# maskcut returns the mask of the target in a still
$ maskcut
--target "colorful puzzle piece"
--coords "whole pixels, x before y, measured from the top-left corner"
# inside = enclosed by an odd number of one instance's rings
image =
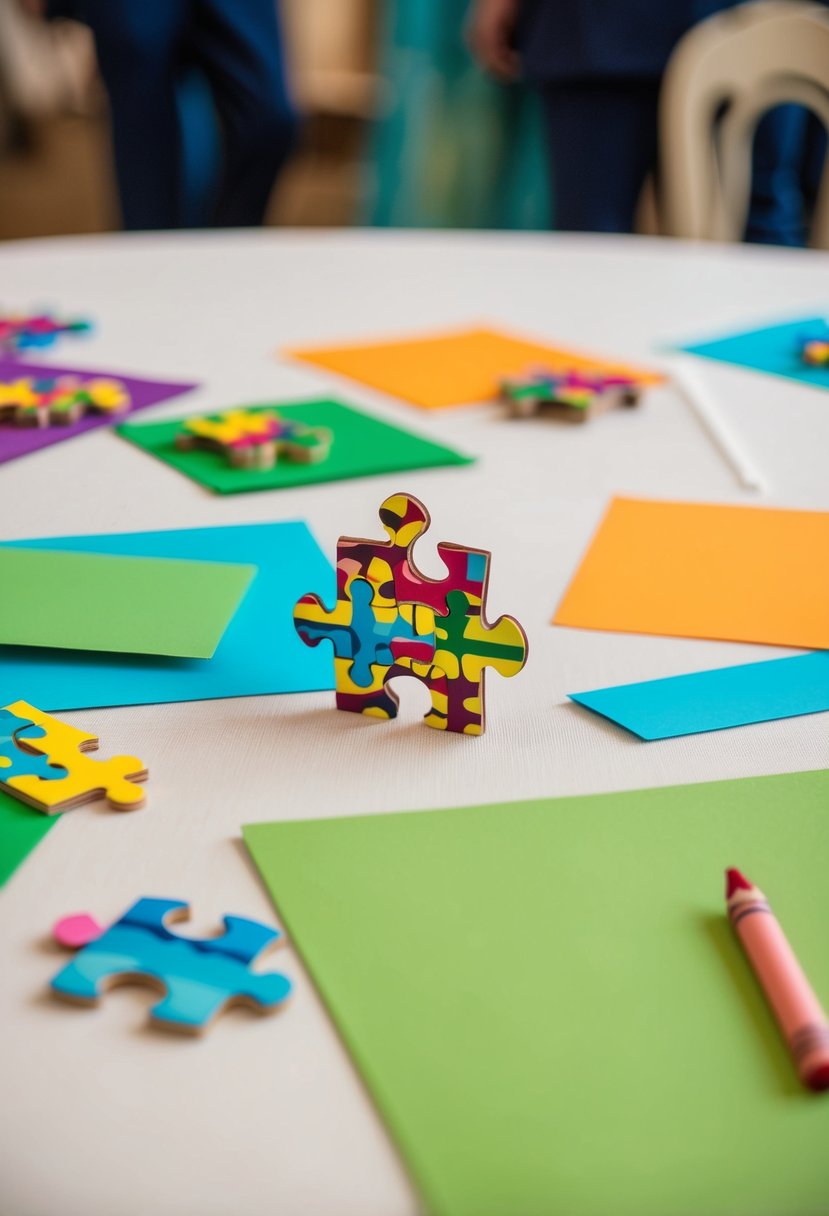
[[[22,377],[13,381],[0,382],[0,421],[8,420],[20,426],[45,427],[51,425],[73,425],[89,412],[114,416],[127,410],[131,403],[131,397],[125,385],[119,380],[102,377],[85,378],[71,374],[54,377]]]
[[[583,422],[590,417],[620,406],[634,406],[639,403],[642,387],[634,378],[575,370],[556,372],[543,369],[535,369],[520,377],[502,380],[500,395],[514,417],[529,417],[541,411],[555,415],[570,421]]]
[[[337,708],[388,718],[396,717],[399,700],[386,683],[398,675],[412,675],[428,687],[433,704],[424,721],[432,727],[468,734],[481,734],[485,728],[484,669],[490,665],[506,677],[516,674],[526,663],[527,638],[515,618],[503,616],[490,627],[484,617],[490,553],[441,542],[437,549],[449,573],[444,580],[427,580],[417,569],[410,554],[416,540],[430,524],[425,506],[410,495],[398,494],[384,501],[379,514],[389,540],[375,541],[341,537],[337,549],[337,604],[330,612],[315,595],[304,595],[294,610],[295,625],[303,641],[312,646],[327,638],[334,646]]]
[[[798,344],[799,354],[802,362],[807,366],[818,367],[829,367],[829,325],[824,325],[811,332],[800,337]]]
[[[28,349],[42,349],[52,346],[60,336],[67,334],[77,334],[89,332],[92,327],[91,322],[79,319],[61,320],[49,314],[31,315],[15,314],[0,317],[0,350],[7,352],[16,352]]]
[[[331,431],[323,427],[310,427],[297,421],[284,418],[274,411],[237,409],[215,416],[204,416],[185,420],[175,440],[177,449],[186,451],[196,447],[214,450],[226,456],[233,467],[262,470],[271,470],[280,458],[295,463],[319,463],[327,458],[333,439]]]
[[[275,1011],[291,993],[291,982],[279,973],[256,974],[249,969],[253,961],[282,937],[280,932],[254,920],[233,916],[223,917],[224,933],[212,939],[188,939],[169,930],[168,923],[184,921],[189,917],[189,905],[182,901],[141,897],[109,929],[102,929],[88,913],[63,918],[52,931],[56,941],[71,948],[80,947],[80,952],[51,982],[52,991],[63,1000],[94,1006],[107,988],[130,983],[149,986],[166,994],[150,1011],[152,1024],[166,1029],[190,1033],[202,1032],[223,1009],[242,1005],[262,1014]]]
[[[137,809],[144,803],[144,791],[134,783],[145,780],[148,774],[144,763],[134,756],[116,756],[106,760],[91,759],[86,753],[97,748],[98,738],[47,714],[20,700],[0,711],[0,787],[21,800],[48,814],[54,814],[104,795],[113,808],[119,810]]]

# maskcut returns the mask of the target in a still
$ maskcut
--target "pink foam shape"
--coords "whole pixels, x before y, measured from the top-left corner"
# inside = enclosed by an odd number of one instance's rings
[[[92,917],[86,913],[68,915],[59,920],[53,928],[53,937],[58,944],[68,949],[78,949],[98,939],[104,931],[102,926]]]

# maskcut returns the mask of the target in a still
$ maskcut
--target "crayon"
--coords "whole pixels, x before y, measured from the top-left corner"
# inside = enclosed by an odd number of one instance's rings
[[[726,871],[726,899],[728,916],[770,1005],[798,1070],[801,1081],[810,1089],[820,1091],[829,1088],[829,1021],[763,893],[743,876],[739,870],[731,868]]]

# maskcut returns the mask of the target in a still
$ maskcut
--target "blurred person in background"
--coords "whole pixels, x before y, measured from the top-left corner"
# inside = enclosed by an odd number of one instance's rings
[[[26,8],[41,7],[48,18],[70,17],[91,27],[100,71],[109,96],[115,168],[125,229],[171,229],[197,222],[223,227],[260,225],[272,187],[295,142],[297,121],[286,87],[281,31],[275,0],[42,0],[26,0]],[[220,136],[215,181],[209,180],[204,167],[213,154],[208,129],[214,108]],[[193,200],[194,190],[205,197]]]
[[[662,74],[676,43],[698,21],[735,4],[736,0],[473,0],[467,34],[474,54],[487,70],[505,82],[521,76],[539,89],[543,105],[547,153],[553,182],[554,226],[569,231],[631,232],[642,185],[658,164],[658,103]],[[761,119],[755,136],[752,198],[745,239],[762,243],[804,245],[807,215],[818,181],[825,148],[825,134],[810,114],[799,106],[779,106]]]

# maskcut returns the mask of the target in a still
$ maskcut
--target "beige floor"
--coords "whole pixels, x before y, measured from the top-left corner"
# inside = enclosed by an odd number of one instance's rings
[[[92,117],[64,116],[32,122],[26,146],[0,158],[0,239],[105,231],[118,228],[118,210],[113,176],[106,116]],[[306,226],[337,226],[353,222],[359,191],[359,159],[362,131],[353,120],[317,118],[307,121],[304,146],[285,171],[272,198],[266,222]]]

